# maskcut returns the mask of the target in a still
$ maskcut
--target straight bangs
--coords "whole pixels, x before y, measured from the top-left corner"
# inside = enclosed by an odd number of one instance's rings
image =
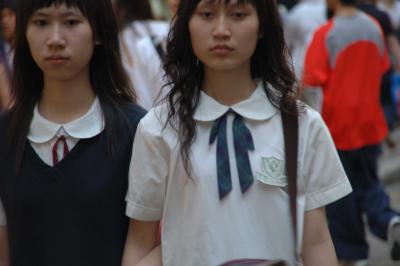
[[[202,1],[207,3],[216,4],[222,3],[223,4],[230,4],[232,1],[236,1],[234,0],[196,0],[197,4]],[[235,3],[239,5],[246,4],[251,4],[255,5],[256,1],[257,0],[236,0],[237,3]]]
[[[91,1],[83,0],[32,0],[28,1],[24,0],[26,1],[19,1],[22,6],[21,5],[20,10],[22,9],[25,16],[25,17],[29,17],[37,10],[43,8],[47,8],[53,5],[58,6],[64,4],[69,8],[78,8],[82,14],[87,18],[88,2],[92,2]]]
[[[27,25],[32,14],[39,9],[43,8],[47,8],[53,5],[58,6],[65,4],[69,8],[76,8],[81,12],[83,16],[87,18],[91,26],[94,33],[96,32],[96,15],[98,3],[96,3],[96,0],[20,0],[18,8],[19,13],[17,17],[17,28],[18,26],[18,17],[20,17],[20,29],[23,29],[22,33],[25,34]]]

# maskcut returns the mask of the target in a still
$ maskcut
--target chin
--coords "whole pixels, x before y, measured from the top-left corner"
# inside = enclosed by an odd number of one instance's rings
[[[220,71],[233,71],[242,69],[243,65],[239,64],[235,64],[231,62],[223,62],[219,63],[209,64],[208,67],[210,70],[222,72]]]

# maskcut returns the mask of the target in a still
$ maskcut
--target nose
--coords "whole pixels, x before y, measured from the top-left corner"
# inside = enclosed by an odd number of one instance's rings
[[[221,14],[217,17],[215,27],[213,33],[214,38],[223,39],[227,38],[230,36],[231,32],[229,23],[227,17],[224,15],[226,14]]]
[[[59,25],[55,24],[56,25],[52,25],[49,29],[49,34],[47,42],[48,47],[52,49],[56,49],[63,48],[65,45],[65,39],[63,35],[61,27]]]

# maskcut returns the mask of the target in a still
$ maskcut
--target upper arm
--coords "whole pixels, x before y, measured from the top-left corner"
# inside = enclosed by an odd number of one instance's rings
[[[323,207],[315,209],[306,212],[304,220],[303,246],[302,253],[302,257],[304,265],[311,266],[317,266],[321,265],[330,266],[337,265],[337,261],[332,241],[330,235],[326,220],[325,210]]]
[[[4,226],[0,226],[0,266],[7,266],[8,264],[8,243],[7,232],[7,228]]]
[[[306,248],[310,246],[316,245],[327,240],[330,241],[330,235],[327,224],[325,210],[324,206],[319,208],[308,211],[306,211],[304,219],[303,247]]]

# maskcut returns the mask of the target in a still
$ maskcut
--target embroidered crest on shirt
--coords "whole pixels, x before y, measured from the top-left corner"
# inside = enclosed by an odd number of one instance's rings
[[[283,160],[278,159],[274,157],[263,157],[261,158],[260,167],[260,171],[257,171],[257,179],[261,182],[265,184],[277,186],[287,186],[288,184],[287,176],[285,174],[285,164]]]

